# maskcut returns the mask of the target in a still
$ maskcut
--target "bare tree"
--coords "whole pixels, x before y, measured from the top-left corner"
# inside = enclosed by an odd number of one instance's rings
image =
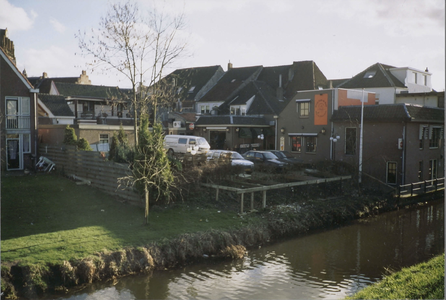
[[[154,8],[143,14],[136,3],[127,2],[123,4],[112,4],[106,16],[101,18],[98,29],[91,29],[89,33],[79,31],[77,35],[79,46],[83,55],[93,57],[92,68],[99,68],[105,72],[113,71],[124,75],[131,84],[131,100],[133,115],[135,121],[134,128],[135,146],[138,145],[138,115],[148,113],[149,106],[155,113],[154,121],[156,122],[156,112],[160,98],[158,91],[162,90],[158,83],[162,79],[164,70],[181,56],[187,44],[179,35],[184,26],[184,17],[183,13],[172,17]],[[144,88],[149,85],[150,89]]]

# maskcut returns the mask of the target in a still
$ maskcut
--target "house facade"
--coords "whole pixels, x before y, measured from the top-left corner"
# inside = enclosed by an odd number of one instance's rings
[[[2,170],[12,171],[17,170],[32,169],[36,161],[37,149],[37,118],[36,111],[38,90],[34,88],[24,75],[18,70],[14,62],[15,60],[12,42],[8,40],[4,31],[3,40],[0,50],[0,87],[1,141],[1,154]]]
[[[277,118],[277,139],[276,141],[277,149],[289,152],[304,162],[311,163],[323,160],[334,159],[334,152],[338,142],[340,140],[339,133],[333,126],[331,118],[335,110],[342,106],[360,105],[363,100],[365,106],[375,105],[375,93],[359,90],[351,90],[335,88],[336,89],[326,89],[306,91],[298,91],[295,96],[282,111]]]
[[[362,164],[359,160],[360,143],[361,106],[341,107],[335,111],[331,119],[334,130],[340,137],[334,155],[336,160],[344,161],[357,167],[361,164],[364,173],[390,185],[397,185],[416,182],[444,177],[444,109],[418,106],[407,104],[391,104],[389,105],[382,105],[364,106],[363,115],[363,123]]]

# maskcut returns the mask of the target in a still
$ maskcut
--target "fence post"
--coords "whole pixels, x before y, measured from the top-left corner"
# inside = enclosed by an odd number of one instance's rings
[[[264,190],[263,193],[263,195],[262,208],[265,208],[266,206],[266,190]]]
[[[254,210],[254,192],[252,192],[251,195],[251,211]]]
[[[243,214],[244,208],[244,193],[241,193],[241,214]]]
[[[411,196],[413,196],[413,183],[411,183]]]
[[[427,182],[428,181],[424,180],[424,194],[427,193]]]
[[[218,201],[219,195],[219,189],[217,186],[216,191],[216,201]]]
[[[435,191],[437,191],[438,180],[436,177],[435,182]]]

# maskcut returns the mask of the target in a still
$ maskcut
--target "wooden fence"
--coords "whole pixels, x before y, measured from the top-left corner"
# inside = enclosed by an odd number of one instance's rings
[[[39,149],[40,156],[44,156],[51,160],[56,164],[56,168],[58,172],[62,172],[66,175],[73,175],[89,181],[92,186],[101,190],[108,194],[115,196],[127,201],[132,204],[138,205],[142,205],[141,199],[138,193],[131,188],[127,187],[118,187],[118,178],[129,175],[128,165],[107,161],[101,156],[101,152],[87,151],[77,151],[76,147],[64,146],[60,147],[54,146],[41,146]]]
[[[418,196],[425,194],[439,191],[444,190],[445,186],[444,185],[444,178],[437,178],[437,179],[421,181],[421,182],[412,183],[398,186],[397,197],[402,198]]]
[[[342,177],[328,178],[287,183],[268,185],[264,185],[255,187],[247,188],[238,188],[226,186],[217,185],[213,184],[207,184],[203,183],[202,186],[216,189],[216,201],[218,201],[219,193],[220,190],[225,190],[234,192],[238,195],[240,195],[240,212],[244,214],[244,193],[251,193],[251,211],[254,207],[254,192],[262,192],[262,208],[266,208],[267,197],[266,195],[267,191],[292,187],[303,186],[315,185],[332,182],[339,182],[340,191],[342,191],[342,182],[351,179],[351,176],[340,176]]]

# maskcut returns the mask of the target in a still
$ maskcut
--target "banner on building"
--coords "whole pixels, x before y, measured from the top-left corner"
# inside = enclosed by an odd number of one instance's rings
[[[314,114],[314,125],[327,125],[328,119],[328,94],[316,94],[318,95],[315,95],[314,107],[315,105]]]

